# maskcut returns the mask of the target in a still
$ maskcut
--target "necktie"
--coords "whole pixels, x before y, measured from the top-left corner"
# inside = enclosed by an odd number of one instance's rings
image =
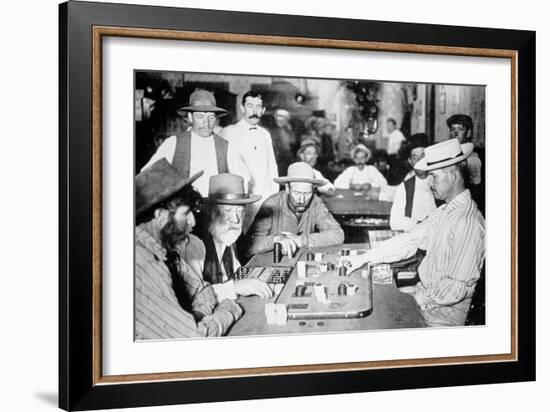
[[[222,259],[222,263],[226,274],[228,279],[232,279],[234,278],[233,265],[233,259],[231,249],[230,247],[226,247],[223,254]]]

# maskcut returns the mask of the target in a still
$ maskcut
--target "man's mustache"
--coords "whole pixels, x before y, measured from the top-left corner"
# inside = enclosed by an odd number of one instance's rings
[[[249,119],[260,119],[260,116],[256,115],[257,114],[253,114],[249,116]]]

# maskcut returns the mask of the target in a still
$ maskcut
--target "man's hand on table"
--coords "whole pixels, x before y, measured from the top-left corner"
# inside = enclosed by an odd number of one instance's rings
[[[360,268],[364,265],[370,260],[370,256],[368,252],[361,255],[357,255],[343,256],[342,259],[343,264],[347,267],[347,273],[350,274]]]
[[[297,249],[303,247],[303,242],[301,236],[294,234],[290,232],[282,232],[282,235],[274,236],[274,243],[279,243],[282,247],[283,254],[292,257],[295,253]]]
[[[267,283],[263,281],[256,278],[248,278],[234,281],[234,289],[236,294],[242,296],[249,296],[256,295],[264,299],[268,299],[272,296],[273,292]]]

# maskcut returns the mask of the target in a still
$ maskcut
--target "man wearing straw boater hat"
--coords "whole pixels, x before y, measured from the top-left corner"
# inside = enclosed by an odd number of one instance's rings
[[[278,183],[285,186],[285,190],[277,193],[266,199],[259,211],[246,237],[246,254],[251,255],[273,249],[275,243],[280,243],[284,254],[292,256],[297,249],[304,247],[328,246],[342,244],[344,240],[344,232],[338,223],[330,213],[320,198],[314,194],[314,187],[324,184],[322,180],[316,179],[312,167],[303,161],[289,165],[287,176],[274,179]]]
[[[187,177],[203,169],[205,173],[192,184],[202,196],[207,196],[209,177],[222,173],[234,173],[243,177],[248,185],[249,172],[238,150],[229,142],[213,132],[218,118],[227,114],[226,110],[216,106],[216,100],[213,93],[199,88],[191,94],[189,100],[189,105],[178,110],[178,114],[187,116],[191,126],[191,130],[180,135],[169,137],[163,142],[147,164],[143,167],[142,171],[146,169],[159,160],[164,158],[177,169],[180,174]]]
[[[444,204],[428,215],[426,219],[414,227],[410,232],[395,236],[363,255],[350,257],[351,272],[367,262],[376,264],[393,262],[413,256],[419,249],[426,250],[426,255],[418,268],[419,282],[412,292],[421,309],[427,324],[431,326],[453,326],[464,325],[476,284],[485,259],[485,222],[465,184],[465,177],[466,160],[473,150],[473,144],[467,143],[461,145],[457,139],[451,139],[425,148],[425,157],[415,165],[415,169],[427,172],[430,186],[435,198],[443,200]]]
[[[202,279],[193,276],[193,271],[179,255],[179,245],[186,240],[195,223],[193,209],[200,196],[192,189],[191,184],[202,175],[202,171],[186,178],[181,176],[178,171],[165,160],[161,159],[136,177],[135,284],[135,339],[163,339],[208,336],[220,336],[226,333],[231,325],[242,315],[242,310],[234,301],[225,300],[218,304],[213,289],[203,284]],[[194,291],[192,296],[188,290]]]
[[[234,280],[234,275],[240,266],[235,249],[235,244],[242,232],[246,206],[260,200],[261,196],[255,194],[249,195],[245,192],[243,177],[231,174],[221,174],[210,177],[209,188],[209,196],[203,200],[207,206],[208,225],[205,233],[200,234],[205,246],[202,255],[197,258],[202,261],[202,275],[204,280],[212,284],[217,296],[220,301],[226,298],[235,300],[237,296],[246,296],[255,295],[265,298],[271,297],[272,291],[266,283],[256,278]]]

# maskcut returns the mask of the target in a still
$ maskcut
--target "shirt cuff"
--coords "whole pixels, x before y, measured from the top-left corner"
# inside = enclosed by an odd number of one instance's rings
[[[235,292],[234,283],[232,279],[222,283],[212,285],[217,299],[219,303],[226,299],[232,300],[236,300],[237,296]]]

